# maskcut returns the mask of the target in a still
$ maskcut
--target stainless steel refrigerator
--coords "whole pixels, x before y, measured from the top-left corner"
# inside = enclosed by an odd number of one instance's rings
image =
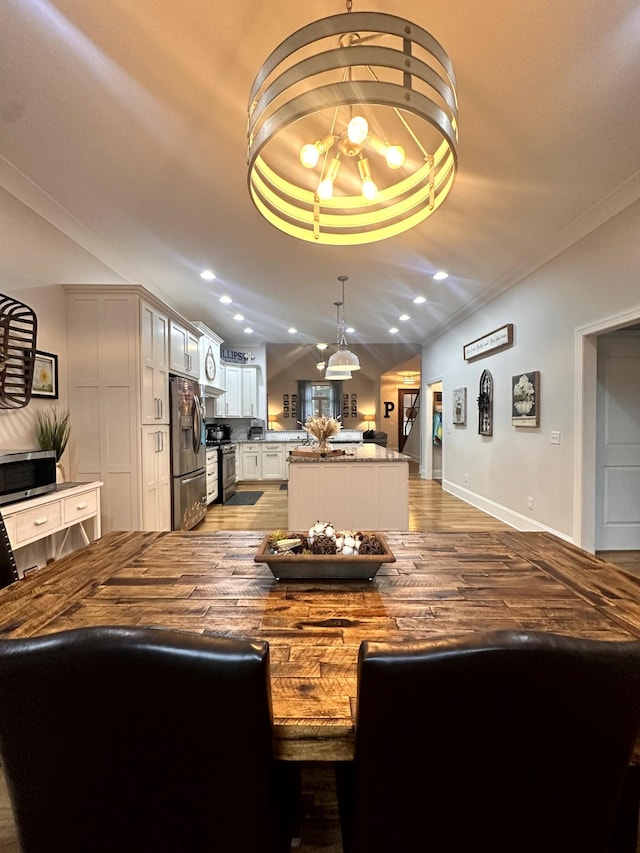
[[[191,529],[205,517],[207,505],[206,490],[206,452],[203,436],[203,412],[200,396],[200,385],[192,380],[172,375],[170,379],[172,506],[172,530]]]

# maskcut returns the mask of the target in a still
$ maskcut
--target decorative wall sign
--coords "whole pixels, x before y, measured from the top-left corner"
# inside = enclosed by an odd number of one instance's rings
[[[466,387],[453,389],[453,414],[452,421],[454,425],[466,425],[467,409],[467,391]]]
[[[481,376],[479,386],[479,395],[477,400],[479,411],[479,416],[478,431],[480,435],[491,436],[493,424],[493,381],[491,373],[486,369]]]
[[[222,362],[246,364],[254,359],[253,353],[247,351],[232,350],[228,348],[221,348],[220,354]]]
[[[463,356],[465,360],[469,361],[497,351],[512,345],[513,341],[513,324],[506,324],[506,325],[489,333],[483,337],[479,338],[463,347]]]
[[[540,400],[539,394],[540,378],[539,370],[512,376],[512,424],[517,427],[539,427]]]

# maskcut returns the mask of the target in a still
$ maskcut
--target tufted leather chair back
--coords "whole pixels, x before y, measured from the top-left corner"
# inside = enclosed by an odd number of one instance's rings
[[[640,729],[640,642],[608,642],[562,637],[547,633],[500,631],[410,643],[362,643],[359,656],[355,762],[339,767],[338,781],[345,850],[361,853],[422,850],[437,853],[463,853],[481,849],[499,853],[606,853],[614,848],[614,832],[633,748]],[[637,828],[638,799],[630,811]]]
[[[30,639],[0,641],[0,757],[7,778],[23,853],[51,851],[189,853],[203,851],[269,853],[278,850],[281,808],[272,745],[272,722],[268,644],[245,639],[215,638],[155,629],[108,627],[76,629]]]

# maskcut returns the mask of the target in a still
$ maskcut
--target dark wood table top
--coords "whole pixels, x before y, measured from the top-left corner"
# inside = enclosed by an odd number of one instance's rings
[[[150,626],[263,639],[270,642],[273,705],[279,756],[294,760],[340,760],[352,756],[352,719],[355,709],[357,651],[362,639],[410,639],[492,629],[529,629],[610,640],[640,639],[640,580],[549,534],[510,532],[451,533],[385,532],[397,562],[383,565],[373,581],[276,581],[267,566],[252,560],[265,535],[257,531],[161,533],[111,533],[0,592],[0,636],[18,638],[89,625],[125,625]]]

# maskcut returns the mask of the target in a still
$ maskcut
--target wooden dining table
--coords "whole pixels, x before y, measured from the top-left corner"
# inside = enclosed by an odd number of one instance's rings
[[[179,532],[113,532],[0,591],[0,637],[9,638],[31,637],[71,628],[100,625],[150,626],[211,635],[244,636],[269,641],[272,696],[278,757],[298,761],[328,761],[352,759],[358,649],[363,640],[417,639],[498,629],[535,630],[605,640],[640,639],[640,579],[552,535],[528,532],[384,532],[396,562],[384,563],[373,580],[278,581],[266,565],[253,561],[266,533],[254,531]]]

